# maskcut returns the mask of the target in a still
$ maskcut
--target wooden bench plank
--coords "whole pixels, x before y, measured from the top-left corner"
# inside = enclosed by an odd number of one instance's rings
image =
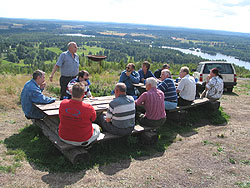
[[[93,108],[95,109],[96,113],[99,113],[104,111],[108,109],[109,105],[110,104],[102,104],[98,105],[94,105]],[[59,109],[53,109],[51,110],[44,110],[43,112],[48,116],[54,116],[59,115]]]
[[[165,110],[168,112],[174,112],[187,109],[201,105],[202,105],[206,104],[210,102],[209,99],[205,98],[201,98],[203,99],[195,99],[193,103],[191,105],[185,106],[177,106],[177,108],[170,110]]]

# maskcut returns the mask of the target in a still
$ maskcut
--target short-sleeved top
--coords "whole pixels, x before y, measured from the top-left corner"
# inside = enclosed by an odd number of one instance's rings
[[[184,99],[189,101],[193,101],[195,99],[196,91],[196,84],[195,80],[192,76],[188,75],[185,76],[185,77],[181,79],[180,83],[178,85],[177,90],[180,90],[180,94],[179,92],[180,97]]]
[[[160,78],[162,69],[157,69],[154,73],[154,75],[156,78]]]
[[[93,132],[92,122],[96,119],[96,113],[93,107],[89,104],[87,104],[81,101],[78,101],[70,99],[64,99],[61,103],[59,109],[59,116],[60,120],[59,129],[58,133],[61,138],[68,141],[81,142],[87,141],[92,136]]]
[[[223,93],[224,85],[223,80],[218,76],[214,76],[216,77],[212,77],[206,85],[207,90],[208,88],[207,97],[210,98],[217,99],[221,98],[221,97]]]
[[[74,58],[73,58],[71,53],[68,51],[61,53],[57,62],[56,65],[60,67],[61,75],[62,76],[72,77],[77,75],[79,71],[79,57],[76,53],[75,56]]]
[[[118,128],[125,128],[134,127],[135,125],[135,105],[133,97],[128,95],[120,95],[120,96],[114,99],[110,102],[106,117],[109,118],[111,118],[112,125]]]
[[[143,93],[136,101],[136,105],[144,105],[146,111],[145,116],[148,118],[146,119],[154,120],[158,120],[164,118],[166,115],[165,110],[164,97],[164,93],[160,90],[156,88],[152,88],[148,91]]]
[[[141,79],[144,79],[142,78],[146,79],[150,77],[155,77],[153,73],[152,73],[149,69],[145,75],[143,71],[141,68],[138,72],[140,76],[140,83],[141,81],[142,83]]]
[[[169,78],[166,78],[165,80],[158,84],[157,88],[161,90],[163,93],[164,91],[165,99],[163,100],[167,101],[172,102],[177,102],[177,97],[176,88],[173,80]]]
[[[71,96],[72,94],[70,92],[71,87],[72,88],[75,83],[80,82],[78,77],[76,78],[75,78],[70,81],[67,86],[66,93]],[[90,81],[87,79],[86,81],[88,85],[85,85],[84,91],[85,97],[87,96],[91,96],[91,94],[90,90],[89,85],[91,85]]]

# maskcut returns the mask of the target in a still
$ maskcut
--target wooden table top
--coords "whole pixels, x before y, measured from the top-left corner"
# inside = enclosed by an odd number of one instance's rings
[[[105,96],[101,97],[89,98],[86,98],[82,101],[85,103],[90,104],[93,106],[97,113],[99,113],[108,109],[109,105],[109,103],[116,97],[114,96]],[[46,104],[34,104],[39,110],[43,111],[46,115],[51,116],[59,115],[59,109],[61,101],[55,101],[54,103]]]

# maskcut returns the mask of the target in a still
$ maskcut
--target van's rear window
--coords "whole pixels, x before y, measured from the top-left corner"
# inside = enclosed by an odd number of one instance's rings
[[[205,66],[203,72],[205,74],[209,74],[211,69],[213,68],[217,68],[218,69],[220,74],[234,74],[231,64],[227,64],[221,63],[222,64],[214,63],[216,64],[211,63],[209,64],[205,64]]]

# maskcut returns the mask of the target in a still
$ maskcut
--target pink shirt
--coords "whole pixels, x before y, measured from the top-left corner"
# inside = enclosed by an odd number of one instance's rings
[[[136,105],[144,105],[146,111],[145,116],[148,118],[146,119],[154,120],[158,120],[165,117],[166,116],[165,109],[164,98],[164,94],[162,91],[155,88],[151,88],[149,91],[145,92],[135,101]]]

